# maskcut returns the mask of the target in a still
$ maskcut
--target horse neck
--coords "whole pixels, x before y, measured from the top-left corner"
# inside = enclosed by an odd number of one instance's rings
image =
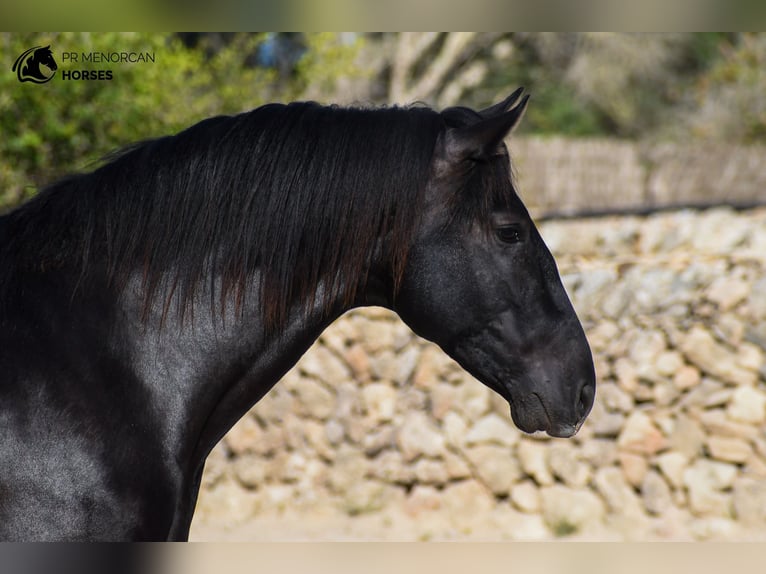
[[[139,378],[154,397],[154,403],[165,412],[160,418],[168,423],[160,440],[173,452],[169,454],[190,472],[200,471],[208,452],[223,436],[257,401],[261,399],[300,358],[329,324],[348,309],[339,301],[328,309],[317,306],[309,311],[295,307],[290,310],[287,321],[278,331],[266,329],[260,317],[258,298],[246,299],[245,307],[237,312],[231,306],[223,313],[212,311],[201,306],[194,311],[193,318],[178,319],[173,317],[160,327],[158,321],[150,319],[148,328],[134,325],[134,363],[140,369]],[[140,301],[130,303],[137,308]]]

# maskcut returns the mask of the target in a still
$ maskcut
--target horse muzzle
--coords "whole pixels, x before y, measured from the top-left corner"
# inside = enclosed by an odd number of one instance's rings
[[[511,416],[517,427],[524,432],[531,433],[542,431],[553,437],[566,438],[574,436],[579,430],[585,421],[592,408],[595,396],[595,378],[582,381],[575,387],[575,392],[573,397],[568,393],[563,393],[548,397],[540,391],[535,391],[523,393],[511,392],[509,397]]]

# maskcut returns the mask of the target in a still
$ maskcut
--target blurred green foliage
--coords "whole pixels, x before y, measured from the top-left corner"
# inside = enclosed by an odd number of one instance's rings
[[[516,33],[509,36],[514,49],[507,62],[490,62],[489,85],[498,89],[488,91],[484,85],[481,91],[491,98],[502,86],[525,85],[532,93],[533,100],[521,128],[526,133],[567,135],[573,137],[602,135],[629,138],[637,138],[661,132],[668,133],[667,124],[680,128],[682,111],[690,107],[689,96],[723,58],[723,50],[738,39],[737,35],[721,33],[646,34],[590,33]],[[477,102],[480,106],[490,104],[489,100]]]
[[[135,141],[172,133],[212,115],[235,113],[275,100],[286,101],[300,97],[308,86],[331,83],[334,78],[354,73],[354,57],[359,43],[340,42],[335,34],[306,34],[309,57],[303,57],[290,77],[278,79],[276,70],[246,64],[267,36],[258,34],[232,34],[225,45],[212,48],[203,42],[193,47],[186,46],[175,35],[142,33],[93,33],[19,34],[2,33],[0,37],[0,52],[8,69],[0,78],[0,209],[7,208],[32,195],[38,187],[66,173],[91,168],[105,154]],[[51,44],[59,67],[56,78],[46,84],[20,83],[10,69],[15,58],[31,46]],[[64,52],[155,52],[155,63],[63,63],[58,55]],[[65,70],[111,69],[115,75],[112,81],[62,81],[60,75]]]
[[[739,34],[735,41],[722,44],[719,51],[720,55],[714,62],[707,73],[699,78],[693,93],[693,100],[686,118],[692,137],[751,143],[766,143],[766,34]]]

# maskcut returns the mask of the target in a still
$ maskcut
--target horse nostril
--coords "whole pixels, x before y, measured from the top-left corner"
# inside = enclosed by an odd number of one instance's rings
[[[595,386],[594,384],[586,382],[582,387],[578,396],[577,413],[578,417],[582,419],[589,413],[593,403]]]

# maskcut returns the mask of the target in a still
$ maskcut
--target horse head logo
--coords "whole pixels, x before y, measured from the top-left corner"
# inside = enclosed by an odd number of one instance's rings
[[[23,83],[27,81],[39,84],[46,83],[52,79],[58,67],[52,53],[49,45],[45,47],[36,46],[27,50],[18,57],[13,66],[12,71],[16,72],[18,80]],[[41,70],[41,66],[45,66],[50,72],[49,76]]]

